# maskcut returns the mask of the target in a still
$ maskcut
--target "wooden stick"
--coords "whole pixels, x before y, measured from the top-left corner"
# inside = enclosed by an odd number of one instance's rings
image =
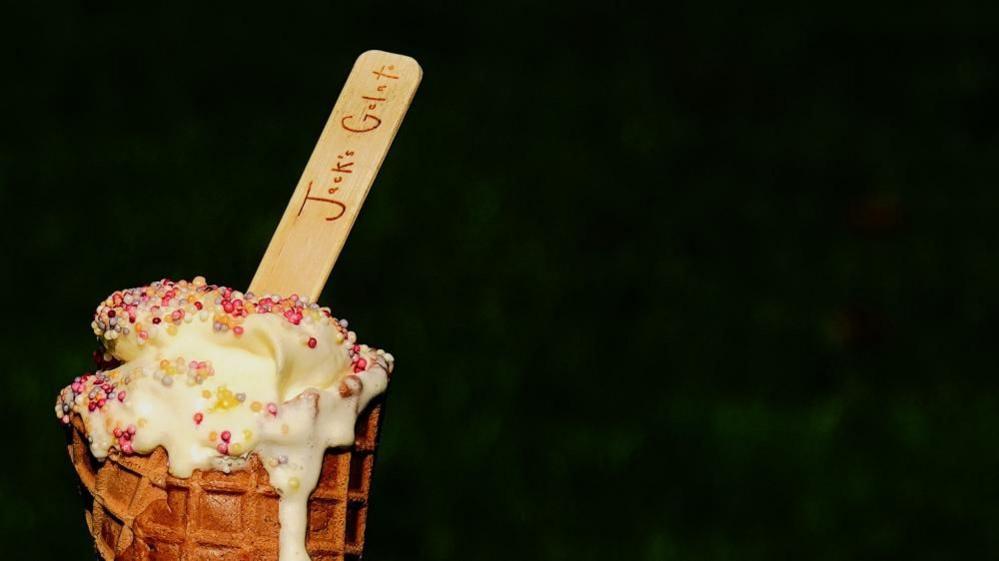
[[[257,294],[299,295],[314,301],[319,297],[353,224],[421,80],[422,70],[414,58],[373,50],[361,54],[356,61],[252,281],[249,290]]]

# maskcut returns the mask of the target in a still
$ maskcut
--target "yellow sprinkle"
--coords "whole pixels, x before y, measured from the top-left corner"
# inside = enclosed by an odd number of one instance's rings
[[[216,393],[216,401],[212,409],[219,409],[226,410],[240,405],[240,401],[236,398],[234,393],[225,386],[218,386]]]
[[[282,434],[288,434],[289,430],[289,426],[286,424],[282,424],[281,430]]]
[[[161,369],[165,370],[170,364],[169,360],[165,359],[164,359],[159,362],[160,369]]]
[[[263,408],[262,403],[258,401],[253,401],[255,402],[252,402],[250,407],[253,412],[258,412]]]
[[[212,442],[216,441],[218,437],[218,433],[215,431],[211,431],[208,436],[209,441],[213,441]]]
[[[296,477],[291,477],[288,481],[289,487],[293,490],[297,490],[300,486],[300,482],[298,478]]]
[[[166,330],[169,335],[175,335],[177,332],[177,328],[175,324],[170,324],[167,328]]]
[[[137,423],[139,428],[145,427],[148,422],[149,421],[145,418],[139,418]]]
[[[244,439],[244,440],[249,441],[251,440],[253,436],[253,432],[252,431],[248,429],[244,429],[243,433]]]
[[[238,443],[234,443],[229,446],[229,455],[241,455],[243,450],[242,444]]]
[[[206,389],[207,390],[203,390],[202,395],[205,399],[211,398],[211,391]]]

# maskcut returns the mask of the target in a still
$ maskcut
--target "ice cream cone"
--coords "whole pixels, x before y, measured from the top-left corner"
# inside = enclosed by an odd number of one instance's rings
[[[413,58],[371,50],[358,59],[247,292],[207,283],[205,277],[176,281],[166,279],[112,293],[98,305],[90,325],[100,344],[95,360],[99,369],[78,376],[59,392],[52,412],[68,427],[69,453],[80,480],[88,527],[103,561],[305,561],[358,560],[363,548],[368,498],[381,411],[379,397],[386,389],[395,360],[390,353],[358,342],[346,319],[337,319],[318,299],[423,74]],[[355,126],[354,106],[361,97],[368,111]],[[341,213],[331,218],[325,205],[339,205]],[[311,195],[313,184],[326,190],[322,197]],[[343,187],[336,200],[327,197]]]
[[[91,454],[83,421],[77,415],[68,426],[69,454],[80,480],[87,525],[94,539],[99,558],[107,561],[277,561],[279,548],[278,493],[269,483],[268,473],[255,454],[251,454],[248,468],[230,473],[196,470],[190,478],[179,478],[169,475],[167,453],[161,446],[148,455],[125,455],[115,450],[102,462]],[[326,450],[319,482],[309,499],[306,547],[312,561],[359,560],[363,550],[368,500],[382,407],[379,399],[357,418],[355,444],[351,447]]]

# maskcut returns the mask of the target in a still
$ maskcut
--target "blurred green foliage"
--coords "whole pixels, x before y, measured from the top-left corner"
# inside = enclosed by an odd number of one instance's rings
[[[376,477],[368,538],[370,559],[978,559],[998,556],[999,510],[995,327],[999,323],[997,37],[992,11],[840,3],[789,10],[698,5],[659,14],[626,4],[407,4],[391,7],[356,3],[266,10],[167,7],[148,10],[18,4],[0,22],[4,74],[0,160],[4,374],[8,428],[0,504],[4,550],[35,559],[85,559],[90,548],[52,403],[58,388],[89,366],[91,310],[109,291],[167,276],[247,284],[356,54],[371,47],[411,54],[423,64],[426,77],[323,298],[369,342],[387,348],[398,358]]]

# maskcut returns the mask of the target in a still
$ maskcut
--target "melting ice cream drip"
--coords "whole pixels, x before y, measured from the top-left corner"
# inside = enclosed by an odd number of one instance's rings
[[[394,360],[390,354],[357,343],[345,320],[335,320],[329,310],[296,297],[256,296],[209,284],[200,277],[191,282],[160,281],[147,286],[114,293],[98,307],[92,327],[107,349],[98,355],[99,371],[79,377],[59,394],[55,414],[68,424],[73,414],[82,416],[95,457],[104,458],[113,447],[125,454],[145,454],[162,445],[168,452],[170,474],[186,478],[196,469],[229,471],[246,467],[248,454],[257,453],[280,495],[280,561],[308,561],[305,545],[308,497],[317,484],[326,448],[352,445],[356,419],[372,398],[385,391]]]

